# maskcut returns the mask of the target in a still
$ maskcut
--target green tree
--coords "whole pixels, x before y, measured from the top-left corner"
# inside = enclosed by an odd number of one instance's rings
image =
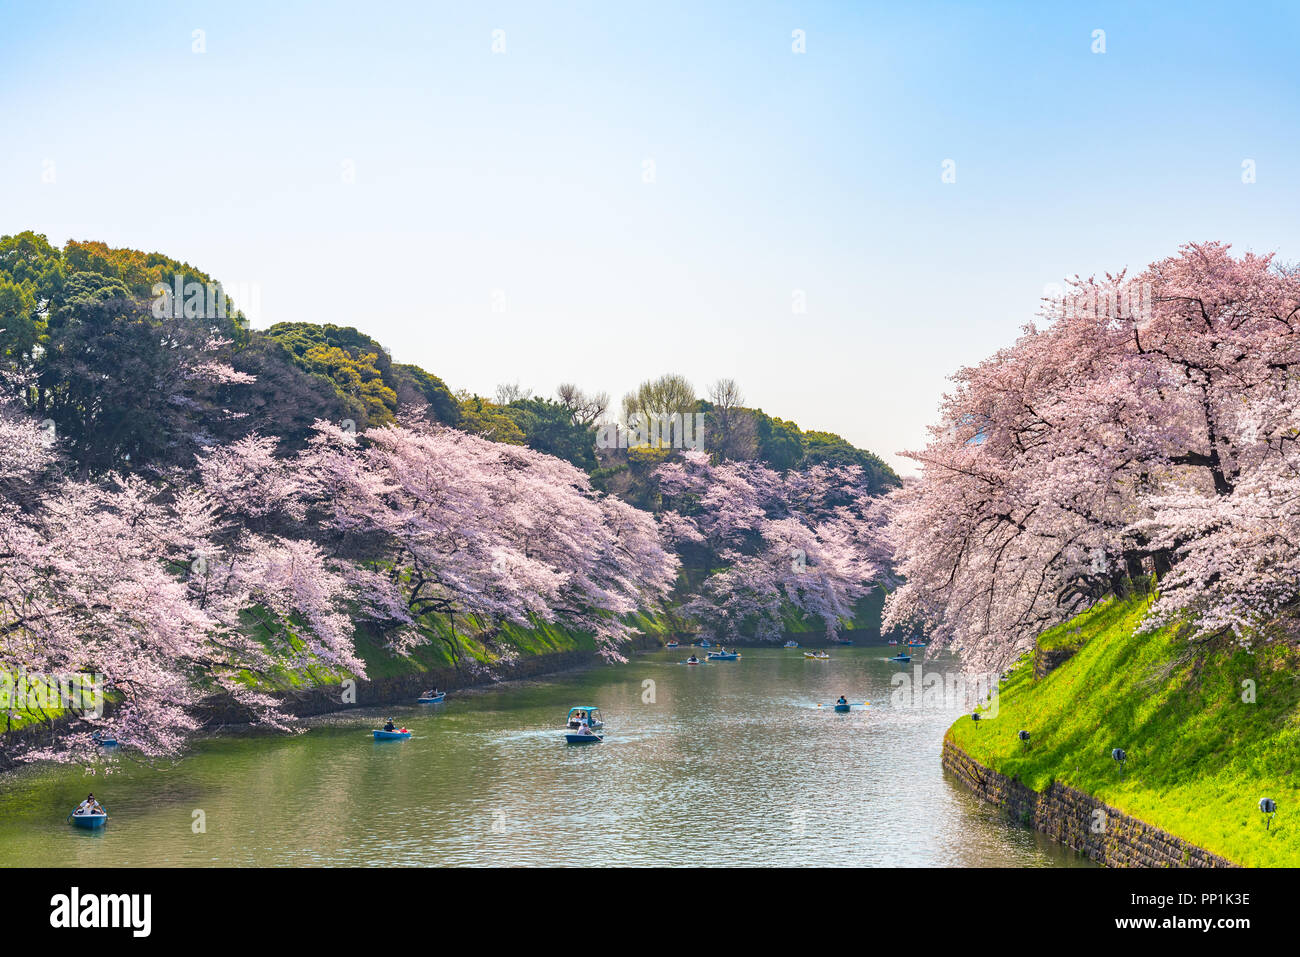
[[[803,435],[805,453],[803,463],[804,467],[817,464],[833,466],[846,466],[855,465],[862,468],[871,492],[877,492],[901,485],[901,479],[883,460],[873,453],[857,448],[841,437],[833,433],[807,430]]]
[[[782,471],[798,467],[804,459],[804,447],[802,433],[797,424],[766,415],[760,410],[755,410],[759,458],[774,468]]]
[[[594,429],[576,423],[570,410],[560,402],[539,398],[515,399],[502,410],[514,422],[523,434],[525,443],[536,450],[561,458],[589,472],[597,467]]]
[[[427,405],[430,415],[437,421],[454,426],[460,423],[460,406],[450,390],[440,378],[415,365],[392,363],[393,386],[397,395],[399,408],[422,404]]]
[[[522,430],[510,415],[501,407],[483,397],[474,395],[464,390],[455,393],[459,403],[460,423],[458,427],[467,432],[495,441],[518,445],[526,445],[526,439]]]

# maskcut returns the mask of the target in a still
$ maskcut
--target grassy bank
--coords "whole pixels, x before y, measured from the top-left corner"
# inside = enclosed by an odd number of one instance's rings
[[[859,639],[863,642],[880,639],[883,607],[887,593],[883,587],[877,586],[853,604],[853,617],[840,621],[839,634],[846,639]],[[793,605],[786,603],[780,615],[783,634],[814,640],[825,637],[826,627],[823,618],[802,614]]]
[[[454,642],[471,664],[490,665],[498,662],[503,655],[528,656],[595,649],[595,639],[588,633],[557,624],[538,621],[527,627],[508,622],[499,625],[490,644],[481,625],[473,619],[457,618]],[[369,630],[359,627],[353,639],[357,654],[365,664],[367,679],[374,680],[416,674],[451,667],[453,662],[451,625],[446,617],[430,615],[424,619],[420,628],[430,640],[414,648],[408,656],[395,655]],[[270,690],[289,690],[325,684],[336,684],[349,676],[340,671],[314,665],[304,668],[280,667],[256,682],[249,682]],[[638,613],[626,620],[645,634],[666,640],[670,627],[664,619]]]
[[[1088,793],[1129,814],[1243,865],[1300,866],[1300,792],[1295,775],[1300,769],[1300,654],[1287,642],[1264,643],[1250,653],[1224,641],[1193,643],[1169,627],[1147,635],[1134,634],[1151,598],[1140,595],[1126,600],[1111,600],[1042,635],[1043,648],[1077,647],[1073,657],[1036,682],[1029,657],[1022,660],[1001,687],[996,718],[977,722],[963,717],[947,734],[974,759],[1041,792],[1054,780]],[[1262,796],[1277,800],[1278,812],[1267,832],[1257,804]],[[1123,773],[1110,756],[1113,747],[1125,748],[1128,756]],[[1032,733],[1028,747],[1017,739],[1020,728]]]

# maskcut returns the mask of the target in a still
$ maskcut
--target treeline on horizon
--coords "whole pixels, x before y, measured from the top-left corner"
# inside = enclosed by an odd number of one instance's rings
[[[701,397],[684,377],[670,374],[642,384],[622,400],[622,419],[610,406],[609,396],[564,383],[551,398],[506,383],[491,398],[450,389],[442,377],[416,365],[394,361],[385,346],[355,327],[309,323],[276,323],[264,330],[251,330],[236,302],[221,300],[223,315],[215,315],[212,291],[221,291],[221,282],[198,268],[165,255],[74,240],[57,249],[42,235],[28,231],[0,238],[0,367],[26,376],[25,399],[30,413],[53,424],[66,455],[86,476],[121,469],[141,473],[191,467],[197,450],[255,433],[279,438],[286,452],[302,448],[316,421],[347,422],[359,433],[420,409],[429,420],[501,443],[526,446],[564,460],[591,474],[594,485],[648,509],[656,506],[646,477],[673,454],[673,449],[598,449],[597,430],[606,421],[625,422],[631,413],[700,415],[704,446],[713,461],[755,461],[782,472],[820,466],[859,466],[868,489],[878,494],[902,483],[882,458],[826,431],[802,430],[794,423],[746,406],[737,384],[720,379]],[[204,349],[248,378],[225,383],[215,396],[186,393],[186,358]],[[156,288],[182,289],[195,283],[209,295],[192,315],[179,303],[158,316]]]

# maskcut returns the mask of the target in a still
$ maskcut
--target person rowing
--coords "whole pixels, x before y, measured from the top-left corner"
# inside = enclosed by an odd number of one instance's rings
[[[395,730],[395,725],[392,718],[388,718],[384,726],[383,730],[387,732],[391,732]]]
[[[89,793],[85,801],[77,807],[75,814],[99,814],[103,813],[102,807],[94,797],[93,793]]]
[[[848,703],[845,696],[841,695],[837,701],[837,705],[845,705]]]
[[[691,655],[687,660],[687,664],[699,664],[699,659],[695,655]]]

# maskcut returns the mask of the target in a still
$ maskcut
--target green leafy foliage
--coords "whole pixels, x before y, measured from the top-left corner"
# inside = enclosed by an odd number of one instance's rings
[[[515,423],[524,438],[525,444],[537,450],[563,459],[584,470],[594,470],[597,465],[594,442],[594,429],[574,423],[571,412],[557,401],[539,398],[517,399],[502,409],[502,413]]]

